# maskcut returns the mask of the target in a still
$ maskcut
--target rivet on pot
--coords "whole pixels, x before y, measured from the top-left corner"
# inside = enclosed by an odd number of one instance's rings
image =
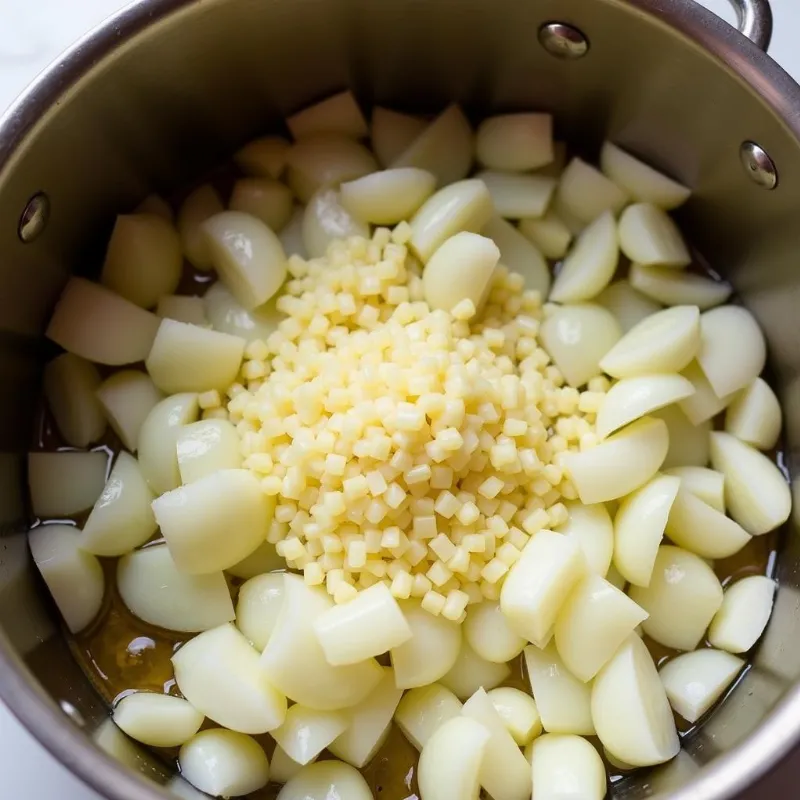
[[[583,57],[589,51],[589,40],[578,28],[565,23],[552,22],[544,24],[540,29],[538,38],[541,44],[550,54],[562,59],[574,60]]]
[[[49,218],[50,206],[49,198],[43,192],[39,192],[29,200],[20,218],[18,229],[19,238],[25,243],[30,243],[39,237],[46,227]]]
[[[61,699],[60,704],[62,711],[76,723],[79,727],[84,727],[86,723],[82,715],[75,706],[68,701]]]
[[[745,171],[754,183],[766,189],[771,190],[777,186],[778,180],[778,174],[774,163],[766,151],[757,144],[751,141],[744,141],[740,148],[740,158]]]

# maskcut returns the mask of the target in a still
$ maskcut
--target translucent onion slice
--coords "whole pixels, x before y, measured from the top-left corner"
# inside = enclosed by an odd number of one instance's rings
[[[759,535],[775,529],[786,521],[791,511],[791,493],[786,479],[775,463],[751,446],[724,432],[712,432],[711,437],[711,466],[725,475],[725,499],[730,516],[752,535]]]
[[[733,653],[743,653],[749,651],[761,636],[771,616],[776,588],[775,581],[765,576],[756,575],[743,578],[728,586],[725,590],[722,605],[712,621],[708,633],[709,642],[716,648]]]
[[[653,477],[664,461],[669,447],[667,427],[662,420],[652,417],[645,417],[637,420],[593,448],[580,452],[564,453],[563,464],[578,492],[581,502],[588,504],[610,501],[625,496],[644,484]]]
[[[212,217],[224,211],[224,207],[220,198],[214,187],[209,184],[203,184],[191,192],[183,202],[178,213],[177,224],[185,257],[196,268],[203,271],[209,271],[213,265],[211,249],[203,228],[204,223]]]
[[[622,252],[634,263],[644,265],[657,265],[665,267],[686,267],[691,261],[691,256],[678,227],[666,212],[656,206],[646,203],[639,203],[628,206],[623,212],[619,221],[619,241]]]
[[[285,138],[277,136],[266,136],[250,142],[234,154],[234,161],[245,174],[257,177],[270,178],[276,180],[281,177],[286,167],[287,155],[291,145]]]
[[[475,177],[485,183],[492,198],[496,213],[501,217],[506,219],[541,218],[548,208],[556,186],[556,179],[534,174],[518,174],[510,172],[484,170],[477,173]]]
[[[296,204],[291,217],[286,225],[280,233],[279,237],[282,245],[287,256],[297,255],[305,259],[308,257],[303,238],[303,229],[304,207]]]
[[[723,651],[710,649],[703,649],[689,653],[685,653],[669,660],[661,669],[659,674],[671,706],[679,714],[690,723],[697,722],[722,695],[732,683],[745,664],[742,659]]]
[[[230,574],[244,580],[248,580],[259,575],[276,570],[282,570],[286,568],[286,561],[276,553],[275,545],[269,542],[264,542],[248,556],[241,561],[225,570]]]
[[[376,106],[373,110],[371,122],[371,145],[381,165],[387,167],[398,158],[427,127],[428,122],[421,118],[382,107]]]
[[[236,609],[236,625],[257,650],[263,652],[276,625],[284,601],[284,582],[283,573],[275,572],[256,576],[245,582],[239,590]]]
[[[149,214],[130,214],[118,216],[109,242],[101,275],[102,284],[142,308],[152,308],[161,296],[175,291],[180,280],[182,267],[182,251],[180,238],[172,224],[161,217]]]
[[[157,194],[151,193],[143,199],[139,205],[135,208],[135,213],[142,214],[150,214],[160,217],[166,221],[171,223],[173,220],[173,211],[169,204],[164,198]]]
[[[277,743],[273,752],[270,765],[270,780],[275,783],[284,784],[286,783],[299,773],[303,766],[291,759]]]
[[[568,521],[555,529],[563,535],[574,540],[582,550],[590,572],[605,577],[611,564],[614,545],[614,527],[609,513],[604,504],[585,505],[576,501],[565,503],[568,511]]]
[[[711,421],[708,420],[694,427],[679,406],[669,406],[653,413],[653,416],[662,419],[667,426],[669,435],[669,449],[662,467],[666,470],[667,468],[688,466],[704,466],[709,462]]]
[[[106,421],[102,408],[95,394],[101,383],[101,378],[95,366],[87,361],[71,353],[64,353],[47,363],[44,369],[43,381],[44,394],[61,436],[67,444],[77,447],[85,447],[99,439],[106,429]]]
[[[122,450],[118,456],[109,477],[84,526],[81,536],[81,549],[102,556],[120,556],[147,542],[158,528],[150,505],[154,497],[135,458]]]
[[[203,299],[199,297],[180,295],[165,295],[159,298],[156,310],[157,317],[171,319],[192,324],[204,326],[208,324]]]
[[[121,599],[134,615],[145,622],[169,630],[194,633],[205,631],[231,621],[236,617],[226,580],[222,572],[199,575],[188,575],[178,570],[166,546],[158,545],[131,552],[117,563],[117,584]]]
[[[521,653],[527,642],[512,630],[500,608],[500,604],[495,601],[486,601],[470,606],[463,627],[466,642],[478,656],[490,662],[505,663],[514,659]]]
[[[238,469],[243,465],[240,450],[240,439],[235,427],[228,420],[208,419],[188,424],[180,429],[176,441],[176,450],[182,483],[187,484],[220,470],[229,469]]]
[[[735,392],[720,398],[716,395],[697,362],[693,360],[683,371],[683,377],[690,381],[694,388],[694,392],[679,402],[679,406],[692,425],[697,425],[711,420],[729,405],[735,397]]]
[[[525,288],[539,291],[542,297],[546,297],[550,286],[550,275],[549,268],[542,255],[533,244],[512,225],[499,216],[493,216],[480,232],[494,241],[500,251],[500,262],[511,271],[521,274],[525,279]]]
[[[436,179],[432,173],[417,168],[407,167],[376,172],[342,184],[340,188],[342,205],[355,217],[365,222],[383,225],[391,225],[410,218],[434,191]]]
[[[152,507],[173,559],[180,570],[192,574],[204,574],[226,569],[235,564],[251,553],[265,540],[274,507],[261,490],[259,480],[246,469],[226,469],[205,476],[191,483],[163,494],[153,502]]]
[[[580,234],[565,258],[551,290],[550,297],[552,301],[563,303],[573,303],[591,299],[602,291],[611,280],[617,267],[619,255],[616,224],[612,212],[606,212],[594,219]]]
[[[144,421],[152,410],[164,397],[147,374],[137,370],[122,370],[113,374],[98,387],[96,395],[112,428],[119,437],[124,447],[132,452],[137,452],[139,433]]]
[[[443,724],[451,719],[461,716],[462,704],[452,691],[437,683],[417,688],[405,693],[396,710],[394,720],[405,736],[417,750],[421,750],[432,734]]]
[[[113,720],[122,731],[135,740],[151,747],[179,747],[197,733],[204,719],[203,715],[195,709],[184,698],[150,692],[138,692],[125,696],[113,709]]]
[[[511,687],[500,687],[487,692],[488,696],[501,719],[517,745],[525,746],[542,733],[542,723],[536,704],[532,697],[519,689]]]
[[[503,682],[511,673],[510,668],[505,664],[499,664],[487,661],[476,654],[463,640],[458,658],[453,667],[440,681],[443,686],[451,691],[460,699],[466,699],[481,687],[487,690],[494,688]]]
[[[621,280],[613,283],[606,287],[595,299],[596,303],[606,308],[617,318],[624,334],[644,319],[661,310],[661,306],[637,291],[629,281]]]
[[[48,524],[39,526],[28,533],[28,540],[34,562],[42,576],[53,599],[67,626],[72,633],[77,633],[87,627],[97,616],[102,606],[105,586],[103,569],[96,557],[80,549],[80,531],[73,526]]]
[[[775,446],[779,438],[782,425],[782,413],[779,401],[771,388],[760,376],[737,395],[728,407],[725,419],[725,430],[739,439],[761,450],[770,450]]]
[[[631,328],[602,360],[600,365],[605,372],[617,378],[656,373],[669,373],[682,371],[694,358],[700,345],[700,315],[697,306],[677,306],[656,313]]]
[[[552,115],[541,113],[516,113],[493,116],[485,119],[479,125],[476,136],[476,155],[479,162],[490,169],[505,170],[521,172],[540,168],[553,162],[554,158],[553,137],[552,131],[553,123]]]
[[[46,332],[46,336],[69,352],[93,362],[116,366],[143,361],[149,353],[159,325],[159,318],[108,289],[83,278],[70,277],[57,303]]]
[[[373,795],[366,781],[356,769],[345,763],[333,760],[326,760],[304,766],[291,780],[286,783],[277,796],[277,800],[328,800],[332,798],[340,798],[348,800],[373,800]]]
[[[630,269],[629,280],[632,286],[641,293],[666,306],[685,305],[696,305],[703,311],[725,302],[732,294],[732,287],[726,282],[716,281],[703,276],[666,267],[633,264]]]
[[[249,310],[259,307],[277,293],[286,278],[286,257],[281,243],[277,236],[262,220],[241,211],[226,211],[209,218],[202,226],[210,249],[213,264],[222,281],[241,304]]]
[[[544,800],[574,797],[583,800],[602,800],[606,795],[606,776],[604,764],[596,749],[587,741],[579,736],[569,735],[547,734],[534,741],[531,750],[533,796]]]
[[[283,723],[271,732],[272,737],[291,759],[302,765],[309,764],[345,730],[348,724],[348,714],[341,711],[322,711],[308,708],[299,704],[294,704],[289,708]]]
[[[633,584],[645,587],[649,585],[660,545],[663,538],[669,515],[680,487],[680,478],[657,474],[650,481],[633,493],[624,498],[617,511],[614,522],[614,563],[622,576]]]
[[[694,650],[701,641],[710,622],[721,606],[723,595],[722,588],[711,567],[699,557],[687,551],[674,546],[662,545],[657,555],[649,587],[632,586],[629,592],[631,599],[651,614],[643,624],[644,633],[665,646],[680,650]],[[624,760],[628,760],[624,754],[619,754]]]
[[[665,470],[666,474],[678,477],[681,481],[681,488],[696,496],[713,508],[723,513],[725,512],[724,491],[724,474],[704,467],[690,466],[682,466]]]
[[[234,184],[229,204],[229,208],[234,211],[244,212],[261,220],[273,231],[277,233],[283,229],[291,217],[293,210],[293,197],[290,189],[279,181],[261,178],[244,178],[239,180]]]
[[[578,388],[601,373],[600,362],[619,340],[622,334],[619,324],[610,312],[598,305],[589,302],[559,307],[542,323],[540,330],[540,340],[544,348],[551,357],[569,385]]]
[[[628,200],[627,194],[619,187],[607,178],[597,169],[579,158],[575,157],[569,163],[561,176],[556,196],[556,210],[563,209],[570,215],[585,223],[589,223],[606,212],[611,212],[613,216],[620,212]]]
[[[336,133],[359,139],[367,136],[369,132],[366,121],[351,91],[345,90],[299,111],[287,118],[286,125],[295,139],[318,133]]]
[[[79,451],[37,452],[28,454],[28,484],[33,513],[40,518],[66,517],[75,515],[92,507],[102,492],[105,484],[109,458],[105,450],[87,452]]]
[[[591,687],[571,674],[564,664],[556,649],[555,644],[551,643],[544,650],[531,645],[525,648],[524,653],[527,672],[535,702],[540,714],[543,727],[549,733],[557,733],[587,735],[595,735],[595,730],[590,708]]]
[[[591,704],[592,716],[600,741],[614,757],[634,766],[649,766],[664,762],[674,757],[681,748],[670,706],[651,656],[639,636],[632,634],[595,679],[592,689]]]
[[[311,258],[324,256],[331,241],[358,236],[369,238],[369,226],[349,213],[342,204],[339,190],[331,187],[323,187],[310,198],[304,213],[302,225],[302,233],[304,249]]]
[[[572,239],[572,234],[570,230],[554,211],[548,211],[539,219],[521,219],[519,226],[520,232],[536,246],[547,259],[561,259],[566,255]]]
[[[689,197],[692,192],[688,188],[657,171],[652,167],[629,154],[613,143],[606,141],[601,149],[600,164],[602,171],[606,175],[638,202],[651,203],[665,210],[671,210],[683,204]]]
[[[391,167],[415,167],[429,171],[435,175],[439,186],[444,186],[463,179],[467,176],[472,165],[474,153],[474,138],[469,122],[458,105],[452,104],[433,120],[417,138],[391,163]]]
[[[248,343],[256,339],[266,340],[286,316],[278,311],[276,305],[277,295],[262,306],[249,311],[238,302],[222,283],[218,282],[211,286],[203,299],[208,320],[215,330],[242,338]]]

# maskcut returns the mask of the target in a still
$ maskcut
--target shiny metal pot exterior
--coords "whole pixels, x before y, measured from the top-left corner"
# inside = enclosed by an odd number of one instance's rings
[[[352,87],[363,102],[435,110],[455,99],[476,116],[499,110],[546,109],[555,112],[561,135],[591,156],[606,135],[696,189],[681,218],[694,242],[734,284],[767,332],[777,384],[786,410],[789,465],[800,448],[800,88],[762,52],[772,27],[766,0],[736,0],[741,27],[753,42],[690,0],[203,0],[140,0],[92,32],[40,77],[0,123],[0,455],[0,696],[34,735],[77,775],[113,800],[157,800],[172,796],[162,787],[173,779],[162,765],[130,744],[116,751],[128,767],[100,751],[94,739],[108,740],[107,711],[70,655],[30,564],[25,538],[24,461],[43,359],[51,352],[40,334],[67,274],[98,262],[96,248],[117,210],[130,208],[150,190],[170,191],[285,115],[344,86]],[[793,531],[786,538],[777,569],[781,585],[772,620],[753,665],[734,693],[672,763],[620,783],[614,796],[631,800],[652,796],[689,800],[731,799],[759,778],[800,741],[800,551]]]

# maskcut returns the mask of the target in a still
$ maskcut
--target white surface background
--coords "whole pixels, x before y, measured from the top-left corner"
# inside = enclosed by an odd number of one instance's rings
[[[0,0],[0,110],[6,107],[28,82],[67,46],[106,17],[126,4],[125,0]],[[84,786],[47,754],[0,704],[0,797],[7,800],[100,800],[98,795]],[[800,35],[800,4],[795,0],[772,0],[775,20],[775,29],[770,54],[799,80],[800,78],[800,50],[796,43]],[[728,0],[702,0],[702,4],[730,21],[735,19]]]

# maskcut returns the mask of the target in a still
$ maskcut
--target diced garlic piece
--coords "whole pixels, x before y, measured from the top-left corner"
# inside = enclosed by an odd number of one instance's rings
[[[293,255],[297,255],[304,259],[308,258],[308,256],[303,237],[303,231],[304,207],[295,203],[292,215],[288,222],[280,233],[279,238],[283,247],[287,258]]]
[[[291,145],[285,138],[278,136],[266,136],[251,141],[234,154],[234,161],[245,174],[257,177],[269,178],[277,180],[281,177],[286,167],[286,158]]]
[[[369,132],[366,121],[351,91],[345,90],[305,108],[287,118],[286,124],[293,137],[296,139],[318,133],[335,133],[359,139],[367,136]]]
[[[118,215],[109,242],[101,275],[101,283],[128,300],[143,308],[152,308],[162,295],[174,293],[180,280],[182,268],[182,252],[180,238],[171,223],[158,216],[147,214]]]
[[[674,757],[681,748],[670,706],[652,658],[645,645],[637,634],[631,634],[612,659],[595,679],[592,689],[591,700],[592,718],[599,738],[606,749],[616,758],[634,766],[649,766],[664,762]]]
[[[240,452],[240,439],[235,427],[228,420],[210,419],[192,423],[180,428],[176,441],[178,463],[182,483],[187,484],[220,470],[229,469],[239,469],[242,465],[242,458]]]
[[[436,176],[438,186],[447,186],[466,177],[472,165],[474,153],[474,138],[469,122],[457,104],[451,104],[425,128],[423,132],[392,162],[391,167],[415,167],[427,170]]]
[[[434,191],[436,179],[433,174],[424,170],[410,167],[379,171],[345,183],[340,186],[341,204],[348,212],[361,221],[381,225],[392,225],[408,219],[412,216]]]
[[[475,308],[479,308],[490,287],[493,274],[500,258],[500,250],[492,240],[475,233],[463,231],[447,239],[432,255],[425,268],[422,276],[424,297],[430,308],[450,311],[464,299],[471,300]]]
[[[193,393],[184,393],[171,396],[157,404],[146,418],[140,429],[138,444],[138,456],[140,469],[151,488],[158,495],[178,487],[181,483],[176,450],[176,442],[182,426],[196,420],[199,413],[198,396]]]
[[[542,722],[535,702],[531,696],[520,690],[512,687],[500,687],[487,692],[488,696],[501,719],[517,745],[525,746],[542,733]]]
[[[245,582],[239,590],[236,609],[236,625],[257,650],[263,652],[275,627],[283,604],[284,594],[284,576],[280,571],[256,576]]]
[[[428,126],[428,122],[421,118],[382,107],[376,106],[373,110],[371,124],[371,145],[381,165],[387,167],[401,155]]]
[[[725,499],[730,516],[752,535],[759,535],[774,530],[787,520],[791,511],[791,494],[786,478],[774,462],[751,446],[724,432],[711,432],[711,462],[713,467],[725,475]]]
[[[708,638],[713,647],[733,653],[743,653],[749,651],[761,636],[771,616],[776,588],[775,581],[765,576],[755,575],[738,580],[726,588],[721,606],[709,627]]]
[[[288,710],[283,724],[272,731],[271,735],[291,759],[302,765],[309,764],[345,730],[348,724],[348,714],[342,711],[322,711],[308,708],[299,704],[294,704]]]
[[[242,338],[248,343],[256,339],[266,340],[278,327],[281,321],[286,318],[276,307],[277,296],[256,309],[248,310],[241,305],[220,281],[209,288],[203,299],[208,320],[215,330]]]
[[[281,232],[293,214],[293,196],[291,190],[279,181],[261,178],[241,178],[234,184],[228,207],[233,211],[243,212],[259,219],[275,233]]]
[[[779,401],[771,388],[762,378],[758,377],[735,397],[727,409],[725,420],[725,430],[739,439],[761,450],[770,450],[775,446],[779,438],[782,425],[782,413]]]
[[[550,274],[548,265],[536,247],[512,225],[499,216],[493,216],[481,231],[483,235],[492,239],[499,249],[501,263],[513,272],[521,274],[525,279],[525,288],[531,290],[538,290],[543,298],[547,296],[550,285]]]
[[[211,249],[203,228],[205,221],[225,210],[217,191],[209,184],[203,184],[191,192],[183,202],[178,213],[177,224],[182,243],[183,252],[188,261],[196,268],[203,271],[209,271],[213,265]]]
[[[487,168],[520,172],[536,169],[552,163],[554,159],[553,137],[552,132],[553,122],[552,115],[543,113],[516,113],[488,117],[481,122],[478,128],[476,138],[476,159]]]
[[[546,648],[540,649],[534,646],[527,646],[524,651],[526,668],[533,696],[541,718],[542,725],[548,733],[594,735],[595,731],[590,709],[591,687],[574,676],[570,673],[559,656],[554,643],[550,643]]]
[[[96,557],[80,549],[80,530],[72,526],[57,524],[39,525],[28,533],[28,541],[33,559],[47,587],[67,626],[72,633],[77,633],[87,627],[99,613],[103,601],[105,585],[103,569]]]
[[[691,261],[691,256],[678,227],[665,211],[651,204],[645,203],[638,203],[629,206],[622,212],[619,222],[619,241],[622,252],[634,263],[644,265],[657,265],[665,267],[681,268],[687,266]]]
[[[333,607],[321,614],[314,620],[313,627],[328,663],[334,666],[356,664],[369,658],[386,652],[401,645],[412,637],[412,630],[405,618],[397,601],[385,583],[380,582],[360,592],[353,600]]]
[[[294,701],[318,710],[336,710],[355,705],[366,697],[382,678],[382,672],[376,661],[372,659],[348,666],[333,667],[327,661],[314,630],[314,622],[333,607],[333,600],[323,589],[306,585],[301,576],[284,574],[284,603],[261,659],[261,664],[270,681]]]
[[[242,306],[250,310],[262,305],[278,292],[287,275],[286,256],[279,238],[262,220],[241,211],[225,211],[209,218],[202,226],[210,249],[212,262],[222,281]]]
[[[479,783],[494,800],[527,800],[531,793],[531,780],[530,767],[484,689],[480,687],[464,704],[462,714],[465,718],[474,720],[485,727],[490,733],[480,765]]]
[[[683,204],[690,196],[691,190],[661,173],[623,150],[607,140],[601,149],[600,164],[603,173],[630,195],[636,201],[650,203],[666,210],[671,210]]]
[[[684,412],[677,406],[669,406],[653,413],[654,417],[662,419],[667,426],[669,435],[669,449],[665,460],[662,469],[687,466],[704,466],[709,462],[711,421],[707,420],[695,426],[690,422]]]
[[[165,318],[161,323],[151,350],[144,363],[153,381],[160,389],[169,394],[181,392],[201,392],[214,389],[224,390],[234,382],[238,374],[246,342],[238,337]]]
[[[47,518],[72,516],[92,507],[102,492],[105,484],[109,458],[107,451],[87,451],[34,452],[28,454],[28,484],[33,513],[40,518]]]
[[[578,491],[581,502],[589,504],[613,500],[627,495],[651,479],[664,462],[669,446],[667,427],[663,421],[654,417],[642,417],[587,451],[565,453],[563,459],[565,468]]]
[[[154,501],[152,507],[171,554],[179,570],[192,574],[203,574],[225,569],[236,564],[256,549],[265,539],[275,506],[262,492],[258,479],[246,469],[225,469],[205,476],[191,483],[163,494]]]
[[[647,587],[650,582],[660,545],[663,538],[670,512],[680,488],[680,478],[657,473],[648,483],[623,499],[616,513],[614,524],[614,564],[625,579],[635,585]]]
[[[422,749],[417,770],[417,777],[421,795],[427,800],[477,800],[480,788],[479,777],[492,735],[486,727],[473,719],[460,717],[447,721],[435,731]],[[500,800],[505,800],[504,794]]]
[[[683,371],[683,377],[690,381],[694,388],[694,393],[678,402],[679,407],[691,424],[697,425],[711,420],[731,403],[735,396],[735,392],[721,397],[717,396],[697,362],[693,360]]]
[[[556,211],[562,209],[584,223],[589,223],[607,211],[615,215],[622,210],[628,200],[627,194],[598,170],[578,157],[574,157],[569,163],[561,176],[556,195]]]
[[[347,711],[349,721],[346,729],[328,746],[328,750],[335,756],[358,768],[362,768],[370,761],[389,735],[393,717],[404,691],[396,686],[392,668],[384,667],[382,680],[365,699]]]
[[[173,211],[169,204],[164,198],[157,194],[151,193],[142,200],[135,210],[136,214],[149,214],[157,216],[171,223],[173,220]]]
[[[394,716],[394,720],[402,732],[417,750],[421,750],[432,734],[443,724],[451,719],[461,716],[462,703],[451,691],[437,683],[413,689],[405,694],[399,704]]]
[[[476,173],[475,178],[484,181],[492,198],[496,213],[503,219],[541,218],[546,212],[556,187],[556,179],[534,174],[521,174],[498,171],[486,170]]]
[[[248,795],[266,786],[269,779],[269,761],[264,751],[255,739],[241,733],[220,729],[201,731],[182,746],[178,759],[179,769],[184,779],[197,788],[209,795],[226,798]]]
[[[265,541],[248,556],[236,564],[226,569],[229,574],[242,579],[247,580],[274,570],[282,570],[286,568],[286,560],[276,553],[275,545]]]
[[[738,675],[745,663],[742,659],[723,651],[710,649],[703,649],[673,657],[661,668],[659,673],[671,706],[679,714],[690,723],[696,723],[725,692]]]
[[[63,353],[48,363],[44,368],[43,387],[46,400],[55,420],[59,432],[66,443],[75,447],[85,447],[99,439],[105,431],[106,421],[102,408],[95,394],[101,383],[101,378],[95,366],[89,362],[71,353]]]
[[[167,318],[191,324],[203,326],[209,324],[206,316],[204,302],[202,298],[194,296],[178,295],[164,295],[159,298],[156,310],[157,317]]]
[[[631,599],[646,610],[651,615],[643,624],[644,633],[665,646],[680,650],[693,650],[700,642],[710,622],[721,606],[723,595],[722,586],[710,566],[699,557],[687,551],[674,546],[662,545],[659,549],[649,585],[645,587],[632,586],[629,592]],[[628,760],[624,754],[619,754],[624,760]]]
[[[573,303],[591,299],[601,292],[610,282],[617,267],[619,255],[616,224],[612,212],[606,212],[595,219],[582,231],[567,254],[557,275],[550,294],[550,301],[562,303]]]
[[[109,477],[84,526],[81,536],[81,549],[102,556],[121,556],[146,543],[158,528],[150,505],[154,497],[135,458],[125,451],[120,451]]]
[[[291,759],[279,745],[276,745],[271,758],[270,769],[270,781],[274,783],[285,784],[301,771],[300,770],[304,767]]]
[[[487,661],[476,654],[465,641],[462,641],[461,649],[458,657],[452,669],[444,676],[439,681],[443,686],[450,690],[460,699],[466,699],[481,687],[487,690],[494,688],[503,682],[510,674],[510,669],[507,665]]]
[[[624,334],[644,319],[661,310],[661,306],[639,292],[626,280],[621,280],[608,285],[595,299],[596,303],[606,308],[617,318]]]
[[[565,503],[568,513],[568,520],[554,530],[575,541],[581,549],[590,572],[605,577],[611,564],[614,545],[614,527],[609,513],[604,504],[585,505],[577,501]]]
[[[358,236],[369,239],[369,225],[351,215],[342,205],[340,191],[335,188],[326,186],[317,191],[310,199],[304,213],[302,225],[302,233],[304,248],[311,258],[324,256],[331,241]]]
[[[159,325],[158,317],[100,285],[79,277],[70,277],[56,305],[47,328],[46,336],[69,352],[93,362],[116,366],[143,361],[149,353]]]
[[[687,366],[695,356],[700,345],[700,315],[697,306],[677,306],[656,313],[631,328],[602,360],[600,365],[603,370],[614,377],[620,378],[646,374],[679,372]]]
[[[173,696],[151,692],[140,691],[126,696],[113,708],[113,720],[122,731],[135,740],[151,747],[179,747],[197,733],[204,719],[203,715],[184,699]]]
[[[505,663],[517,657],[528,642],[512,630],[497,601],[485,601],[469,607],[463,628],[466,641],[475,653],[485,660],[497,663]]]
[[[549,211],[539,219],[521,219],[519,226],[520,232],[536,246],[547,259],[561,259],[567,254],[572,238],[572,234],[570,230],[554,211]]]
[[[696,358],[716,395],[722,397],[743,388],[752,382],[763,371],[766,360],[766,344],[761,328],[751,313],[742,307],[728,305],[705,312],[700,318],[700,344]]]
[[[618,323],[612,314],[601,306],[590,303],[560,306],[542,323],[540,330],[540,342],[551,357],[569,385],[578,388],[601,373],[600,362],[621,338],[622,332]]]
[[[558,613],[570,592],[587,573],[587,566],[581,550],[576,542],[552,531],[540,530],[529,541],[523,550],[520,559],[516,562],[507,575],[500,594],[500,606],[512,630],[539,647],[544,647],[549,640]]]
[[[547,734],[534,741],[531,750],[532,778],[533,796],[539,800],[557,800],[571,798],[583,800],[602,800],[606,795],[606,775],[603,762],[597,751],[590,743],[580,736],[570,735]]]
[[[451,184],[433,194],[420,208],[410,221],[411,230],[410,247],[425,264],[437,249],[449,238],[462,231],[475,232],[481,230],[494,213],[491,197],[485,183],[476,179],[468,179]]]
[[[139,433],[144,421],[155,406],[164,398],[148,374],[137,370],[122,370],[113,374],[103,382],[96,392],[97,397],[112,428],[119,437],[124,447],[132,452],[137,452]]]
[[[334,760],[326,760],[304,766],[292,779],[286,783],[277,796],[277,800],[328,800],[332,798],[340,798],[348,800],[374,800],[372,792],[365,780],[359,772],[348,764]]]
[[[723,513],[725,512],[724,489],[724,475],[720,472],[708,468],[695,466],[682,466],[665,470],[666,474],[680,478],[682,488],[699,498],[713,508]]]
[[[132,614],[145,622],[169,630],[195,633],[208,630],[234,620],[235,614],[226,580],[222,572],[199,575],[188,575],[178,570],[166,545],[158,545],[131,552],[117,563],[117,585],[121,599]]]
[[[405,689],[427,685],[440,679],[451,670],[459,655],[462,639],[461,626],[441,616],[434,616],[420,607],[416,601],[400,602],[400,607],[412,634],[410,639],[390,651],[396,685],[401,689]]]
[[[632,264],[629,276],[630,284],[641,293],[666,306],[685,305],[696,305],[703,311],[725,302],[732,294],[732,287],[726,282],[718,281],[699,275],[666,267],[637,264]]]

